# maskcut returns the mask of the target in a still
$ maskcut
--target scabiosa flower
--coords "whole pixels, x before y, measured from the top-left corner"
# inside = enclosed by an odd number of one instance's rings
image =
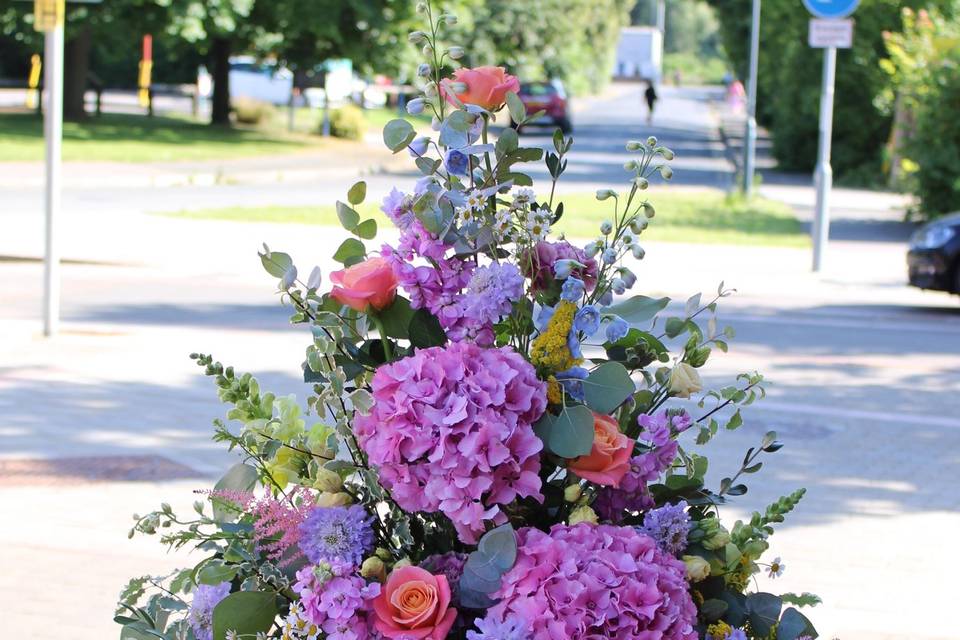
[[[490,618],[478,618],[475,622],[478,631],[471,630],[467,632],[467,640],[527,640],[530,636],[530,626],[528,622],[518,615],[509,614],[501,621]]]
[[[546,409],[546,387],[528,362],[510,348],[487,349],[465,342],[415,351],[414,355],[377,368],[371,383],[375,403],[370,414],[356,418],[355,433],[370,462],[380,468],[380,483],[390,491],[399,506],[409,512],[443,513],[451,519],[462,541],[472,545],[486,528],[486,521],[504,523],[507,517],[499,508],[523,496],[542,500],[539,456],[543,442],[534,434],[532,425]]]
[[[318,570],[310,565],[296,572],[297,581],[292,588],[300,597],[303,618],[323,630],[325,638],[340,640],[365,640],[371,637],[373,626],[369,618],[372,610],[372,600],[380,594],[380,585],[376,582],[368,583],[344,565],[333,565],[330,570]]]
[[[522,637],[532,640],[645,637],[656,637],[665,640],[696,640],[697,611],[689,592],[683,563],[659,550],[653,540],[631,528],[581,523],[576,525],[554,525],[548,534],[533,528],[522,528],[517,534],[518,550],[515,565],[501,578],[501,587],[491,596],[499,602],[488,610],[480,628],[486,630],[488,624],[505,623],[512,615],[530,622],[530,633]]]
[[[686,548],[690,519],[686,511],[687,506],[686,502],[682,501],[675,505],[667,505],[650,511],[645,514],[643,524],[638,530],[654,539],[662,550],[672,555],[677,556]]]
[[[473,273],[462,301],[464,324],[473,334],[481,346],[489,346],[493,344],[493,334],[492,325],[511,312],[513,303],[523,295],[524,279],[516,265],[508,263],[493,263],[489,265],[477,268]]]
[[[316,507],[310,510],[304,521],[300,525],[300,547],[306,557],[314,564],[325,562],[333,563],[338,562],[353,566],[359,566],[364,556],[373,546],[372,518],[368,516],[364,508],[357,504],[345,507]]]
[[[213,610],[220,602],[230,594],[231,586],[230,582],[224,582],[217,585],[210,585],[200,584],[193,592],[193,597],[188,615],[188,620],[197,640],[213,640]]]

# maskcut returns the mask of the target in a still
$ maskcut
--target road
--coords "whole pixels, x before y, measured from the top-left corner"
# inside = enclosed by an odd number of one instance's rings
[[[126,512],[145,509],[172,491],[175,504],[189,504],[191,488],[222,466],[226,457],[208,441],[210,421],[223,413],[211,386],[184,356],[203,350],[258,376],[277,393],[304,393],[297,373],[309,335],[290,328],[254,253],[261,240],[292,253],[304,268],[318,262],[327,274],[338,234],[318,228],[180,220],[147,215],[151,212],[231,204],[308,204],[337,198],[351,182],[340,173],[308,183],[147,188],[118,186],[73,187],[65,194],[64,239],[71,262],[64,266],[64,334],[49,342],[37,337],[40,265],[30,261],[0,262],[0,299],[3,303],[0,348],[0,458],[108,457],[119,461],[136,455],[140,476],[126,468],[105,474],[118,482],[91,485],[82,463],[69,474],[45,468],[45,489],[0,473],[0,488],[20,527],[0,530],[0,557],[14,569],[0,576],[0,600],[26,589],[40,611],[56,605],[52,595],[32,589],[29,575],[45,575],[44,588],[72,571],[89,570],[88,600],[69,609],[91,626],[76,638],[101,638],[110,631],[105,611],[123,575],[171,565],[146,545],[125,543]],[[720,321],[738,329],[729,355],[719,354],[706,370],[707,382],[727,385],[738,372],[759,369],[771,380],[768,399],[750,410],[741,430],[721,434],[709,447],[714,481],[736,469],[744,451],[772,428],[786,444],[749,483],[750,491],[727,515],[740,516],[801,485],[810,490],[806,499],[772,539],[772,553],[783,558],[788,571],[775,585],[762,578],[762,588],[817,592],[826,603],[808,613],[826,636],[844,639],[949,638],[952,580],[942,555],[960,528],[960,501],[953,485],[960,472],[960,305],[951,297],[910,290],[903,285],[903,231],[889,212],[863,213],[861,196],[850,191],[848,212],[870,230],[886,224],[892,232],[863,234],[849,224],[834,244],[830,269],[820,277],[808,273],[809,252],[794,249],[652,244],[638,271],[643,292],[682,300],[691,293],[714,291],[721,278],[740,292],[721,306]],[[677,152],[677,185],[727,188],[735,175],[717,131],[717,119],[703,90],[666,91],[654,126],[645,126],[637,88],[624,87],[580,106],[575,119],[575,150],[568,173],[576,191],[622,182],[623,139],[655,135]],[[0,195],[1,255],[39,255],[38,190],[4,188]],[[20,637],[49,638],[23,614],[0,620]],[[410,184],[412,174],[368,176],[373,198],[395,183]],[[76,535],[55,537],[42,532],[61,525]],[[800,205],[810,193],[800,184],[793,193]],[[547,135],[530,132],[528,140],[546,145]],[[111,558],[90,568],[87,557]]]

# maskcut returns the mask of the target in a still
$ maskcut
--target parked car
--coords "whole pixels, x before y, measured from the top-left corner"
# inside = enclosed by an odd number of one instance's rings
[[[563,84],[558,80],[547,82],[534,82],[522,84],[518,95],[526,108],[527,114],[531,115],[540,111],[545,111],[543,118],[546,124],[551,124],[558,127],[565,133],[571,133],[572,125],[569,100]],[[541,124],[540,119],[530,124]]]
[[[230,68],[229,77],[231,98],[245,98],[277,105],[285,105],[289,103],[291,92],[293,88],[293,72],[283,67],[278,67],[272,63],[259,62],[251,56],[235,56],[230,58]]]
[[[960,211],[937,219],[923,226],[912,236],[907,259],[910,284],[919,288],[950,292],[960,295]]]

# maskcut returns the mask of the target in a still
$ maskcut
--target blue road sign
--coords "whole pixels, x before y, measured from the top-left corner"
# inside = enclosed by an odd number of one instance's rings
[[[860,0],[803,0],[803,3],[809,12],[816,17],[826,19],[834,19],[845,18],[854,12],[858,5]]]

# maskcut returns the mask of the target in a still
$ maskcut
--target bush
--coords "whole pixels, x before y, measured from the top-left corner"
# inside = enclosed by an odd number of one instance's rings
[[[354,140],[358,140],[362,139],[367,128],[367,122],[362,109],[355,105],[348,104],[339,108],[332,110],[330,114],[330,131],[332,136],[345,139]]]
[[[906,146],[907,155],[918,166],[914,177],[916,195],[920,196],[922,213],[926,216],[933,217],[960,210],[960,120],[957,109],[960,104],[960,53],[953,53],[954,61],[941,66],[933,76],[933,83],[921,100],[916,115],[916,125],[912,136]]]
[[[274,116],[275,112],[274,106],[265,102],[248,98],[238,98],[233,101],[233,111],[237,122],[241,124],[258,125]]]

